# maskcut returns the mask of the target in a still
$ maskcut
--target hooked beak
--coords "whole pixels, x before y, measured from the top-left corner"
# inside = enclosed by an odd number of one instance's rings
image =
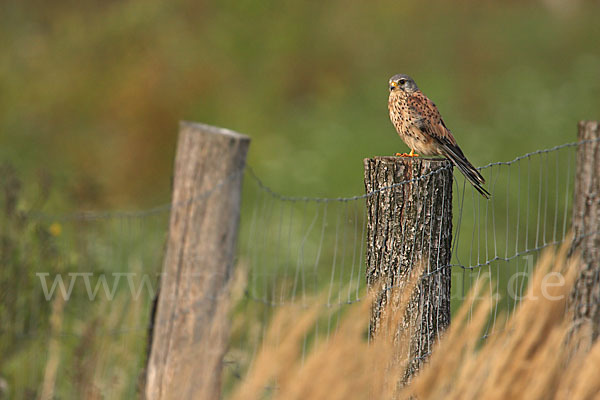
[[[389,90],[392,91],[398,87],[397,82],[391,81],[393,82],[390,82],[389,86]]]

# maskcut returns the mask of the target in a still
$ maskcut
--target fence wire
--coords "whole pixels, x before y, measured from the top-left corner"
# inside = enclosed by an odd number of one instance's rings
[[[308,347],[318,340],[327,340],[339,327],[340,317],[347,306],[362,300],[366,294],[365,285],[366,198],[410,184],[417,184],[429,175],[441,173],[444,168],[364,194],[350,197],[294,197],[279,193],[265,184],[250,167],[247,176],[241,239],[238,263],[248,269],[248,283],[242,315],[261,315],[252,320],[259,326],[241,324],[235,333],[227,363],[233,380],[245,374],[262,343],[270,318],[282,307],[286,313],[297,313],[298,317],[319,300],[325,316],[315,324],[313,331],[305,334],[302,355],[303,360]],[[492,194],[491,200],[484,200],[459,173],[454,178],[452,217],[453,223],[452,260],[449,266],[432,262],[424,275],[437,278],[444,269],[451,267],[451,308],[453,313],[457,311],[478,279],[487,275],[490,297],[476,298],[469,308],[474,311],[478,301],[489,304],[490,318],[482,339],[502,329],[524,296],[538,256],[543,249],[564,242],[569,232],[577,146],[590,142],[582,140],[528,153],[511,160],[491,163],[480,168],[487,180],[487,188]],[[421,214],[415,214],[415,218],[426,218],[433,202],[431,198],[425,200]],[[403,242],[429,241],[428,237],[416,237],[407,232]],[[432,349],[425,349],[420,357],[425,357]],[[400,285],[389,285],[384,290],[392,290]],[[441,232],[429,232],[430,237]],[[430,332],[434,337],[441,332]],[[253,349],[244,355],[244,349]]]
[[[136,395],[145,362],[152,301],[157,291],[167,233],[170,208],[182,205],[165,205],[135,212],[95,212],[55,215],[9,207],[12,200],[7,195],[2,227],[3,243],[0,276],[0,379],[9,378],[14,399],[37,393],[42,383],[53,376],[48,365],[55,365],[56,392],[62,397],[78,397],[96,393],[111,398],[130,398]],[[248,277],[233,312],[230,345],[225,362],[224,383],[225,393],[230,393],[251,366],[261,348],[272,317],[280,309],[298,316],[317,303],[322,309],[322,316],[304,337],[301,351],[303,360],[315,344],[334,335],[347,306],[365,299],[366,199],[427,178],[423,175],[365,194],[349,197],[291,197],[277,192],[262,181],[250,167],[245,176],[239,241],[236,265]],[[489,303],[491,317],[483,338],[501,329],[522,298],[540,250],[565,241],[569,232],[577,146],[589,141],[569,143],[525,154],[507,162],[493,162],[480,168],[493,197],[487,202],[458,174],[453,181],[453,211],[452,260],[450,265],[428,265],[426,276],[437,276],[443,269],[452,268],[451,309],[456,312],[479,277],[489,275],[491,297],[477,300]],[[209,191],[189,201],[204,201],[207,197],[220,195],[220,188],[234,177],[229,177]],[[426,218],[433,201],[429,198],[416,218]],[[18,376],[15,365],[30,371],[26,378]],[[405,237],[406,241],[428,241],[427,237]]]

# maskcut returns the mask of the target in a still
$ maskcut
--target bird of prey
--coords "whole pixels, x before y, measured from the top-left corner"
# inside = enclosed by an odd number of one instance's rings
[[[446,157],[457,167],[480,194],[489,199],[490,193],[482,186],[485,182],[484,178],[467,159],[449,130],[446,126],[435,104],[421,92],[412,78],[402,73],[389,78],[389,87],[390,91],[388,105],[390,118],[400,137],[411,149],[411,153],[395,154],[404,157],[417,157],[419,152],[424,155],[438,155]]]

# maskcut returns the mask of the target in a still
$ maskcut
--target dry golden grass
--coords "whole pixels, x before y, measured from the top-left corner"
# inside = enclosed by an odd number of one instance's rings
[[[575,345],[585,334],[585,329],[571,336],[571,316],[565,312],[574,277],[575,261],[566,261],[567,246],[555,253],[549,250],[541,257],[525,298],[508,320],[504,329],[495,333],[482,343],[480,338],[489,318],[489,303],[476,305],[471,313],[471,304],[479,293],[472,292],[428,362],[408,386],[401,388],[398,383],[406,364],[406,340],[399,339],[394,333],[398,317],[388,317],[382,334],[369,343],[364,339],[370,312],[370,301],[364,301],[352,307],[344,316],[336,333],[327,340],[315,345],[302,363],[300,358],[303,339],[319,317],[319,307],[310,308],[299,317],[294,313],[280,311],[274,318],[267,332],[264,343],[247,375],[233,395],[233,399],[259,399],[263,398],[288,399],[494,399],[585,399],[600,398],[600,380],[597,375],[600,367],[600,342],[592,347]],[[548,285],[558,280],[556,273],[564,277],[564,285]],[[404,293],[400,300],[405,304],[410,297]],[[396,315],[403,315],[402,307]]]

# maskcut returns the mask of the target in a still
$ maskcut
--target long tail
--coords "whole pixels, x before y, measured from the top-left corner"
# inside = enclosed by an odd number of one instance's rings
[[[474,187],[479,193],[487,199],[492,195],[481,185],[485,184],[485,179],[467,159],[460,148],[456,145],[454,145],[445,140],[438,141],[439,142],[446,155],[461,172],[465,177]]]

